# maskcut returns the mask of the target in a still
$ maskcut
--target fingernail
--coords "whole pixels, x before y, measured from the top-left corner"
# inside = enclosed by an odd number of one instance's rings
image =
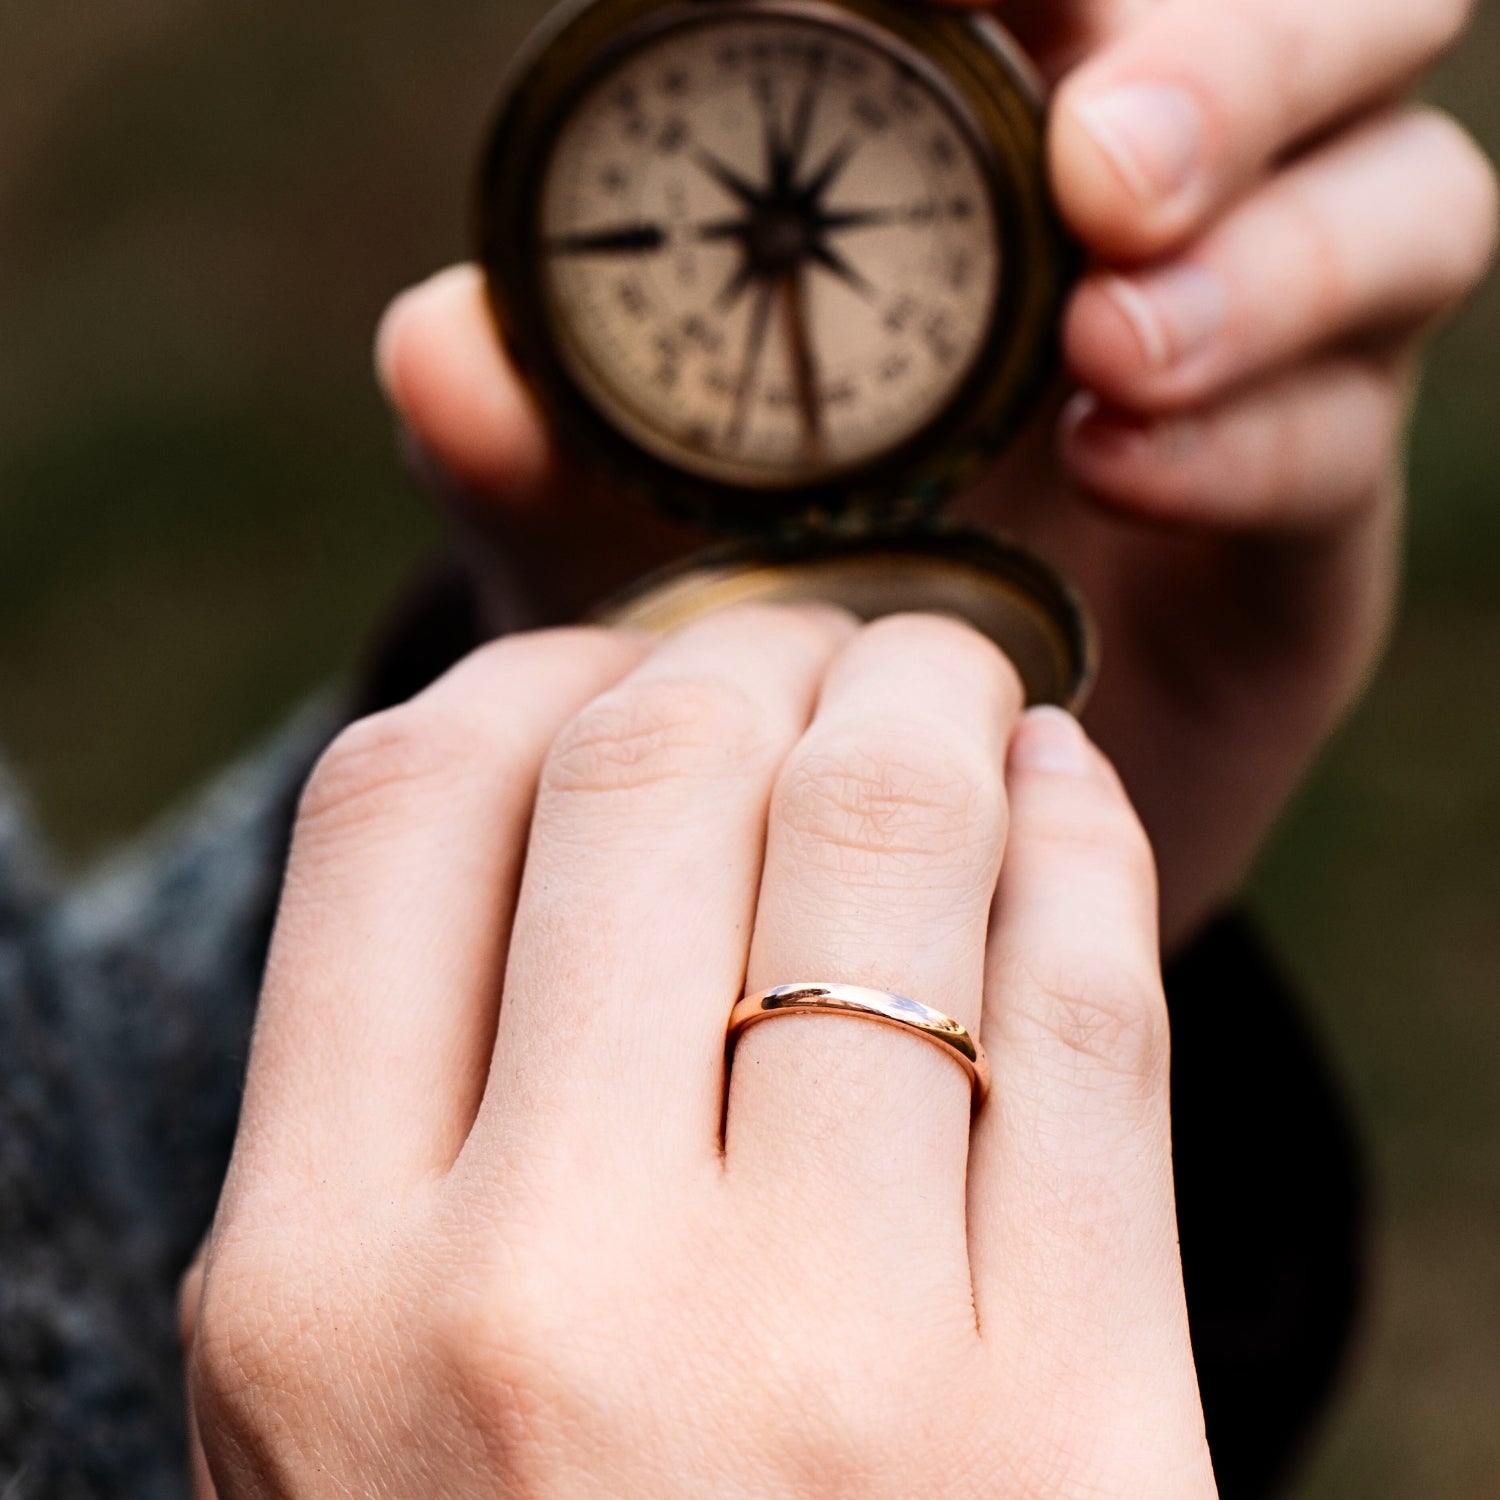
[[[1102,288],[1133,328],[1152,367],[1162,369],[1179,362],[1209,345],[1222,331],[1228,316],[1228,296],[1225,282],[1216,272],[1197,265],[1179,265],[1137,277],[1109,276],[1102,283]]]
[[[1079,393],[1065,409],[1062,425],[1063,444],[1095,462],[1141,459],[1169,465],[1189,459],[1202,446],[1204,431],[1201,421],[1190,417],[1153,418],[1106,405],[1091,393]]]
[[[1074,113],[1130,186],[1141,198],[1158,199],[1174,197],[1188,185],[1200,160],[1204,135],[1203,113],[1194,96],[1178,86],[1154,83],[1120,85],[1095,97],[1073,104]]]
[[[1028,711],[1013,742],[1010,758],[1012,769],[1078,776],[1091,774],[1094,762],[1087,739],[1075,718],[1060,708],[1044,706]]]
[[[1115,456],[1131,448],[1147,449],[1151,441],[1151,422],[1146,418],[1106,404],[1093,392],[1081,391],[1069,401],[1062,414],[1061,429],[1064,445],[1103,455]]]

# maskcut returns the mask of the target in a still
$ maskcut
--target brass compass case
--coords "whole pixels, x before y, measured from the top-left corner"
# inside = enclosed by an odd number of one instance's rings
[[[1040,95],[1023,57],[993,22],[887,0],[592,0],[557,12],[517,62],[484,168],[479,245],[501,334],[564,447],[658,506],[740,540],[648,580],[615,603],[613,617],[663,629],[737,598],[831,598],[866,616],[899,609],[938,608],[970,618],[1012,654],[1036,701],[1077,703],[1092,672],[1092,639],[1077,599],[1042,563],[994,536],[945,526],[935,512],[952,489],[975,478],[1018,429],[1053,374],[1059,314],[1077,262],[1046,195]]]

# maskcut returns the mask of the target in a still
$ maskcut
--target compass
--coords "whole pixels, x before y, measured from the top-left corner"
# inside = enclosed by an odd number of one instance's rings
[[[1044,564],[999,537],[942,522],[941,503],[1003,450],[1053,376],[1061,311],[1077,262],[1046,193],[1040,87],[1019,48],[994,21],[888,0],[576,0],[553,15],[520,56],[483,167],[479,242],[498,328],[563,447],[638,495],[725,538],[717,547],[637,586],[605,609],[609,618],[663,630],[737,599],[832,599],[866,618],[902,609],[940,609],[969,618],[1012,655],[1034,700],[1077,704],[1093,670],[1088,623],[1071,589]]]

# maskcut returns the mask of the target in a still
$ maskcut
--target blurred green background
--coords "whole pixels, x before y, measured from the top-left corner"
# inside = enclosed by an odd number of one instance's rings
[[[505,59],[542,0],[0,0],[0,735],[66,859],[76,866],[131,833],[276,722],[313,686],[349,668],[373,623],[435,535],[391,458],[390,429],[369,377],[369,337],[385,300],[401,286],[463,253],[471,160]],[[1263,866],[1256,901],[1321,1010],[1373,1132],[1385,1204],[1381,1295],[1358,1378],[1305,1487],[1305,1500],[1492,1500],[1500,1491],[1500,480],[1500,294],[1492,288],[1439,346],[1414,446],[1415,516],[1409,609],[1371,701],[1333,749]],[[1500,147],[1500,19],[1488,11],[1432,90],[1495,150]]]

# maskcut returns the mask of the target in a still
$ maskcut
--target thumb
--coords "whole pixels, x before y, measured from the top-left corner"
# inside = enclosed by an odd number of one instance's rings
[[[376,341],[376,372],[389,402],[420,448],[459,484],[482,499],[522,505],[541,500],[554,466],[544,426],[502,349],[488,308],[482,272],[474,265],[450,267],[398,297],[384,315]]]

